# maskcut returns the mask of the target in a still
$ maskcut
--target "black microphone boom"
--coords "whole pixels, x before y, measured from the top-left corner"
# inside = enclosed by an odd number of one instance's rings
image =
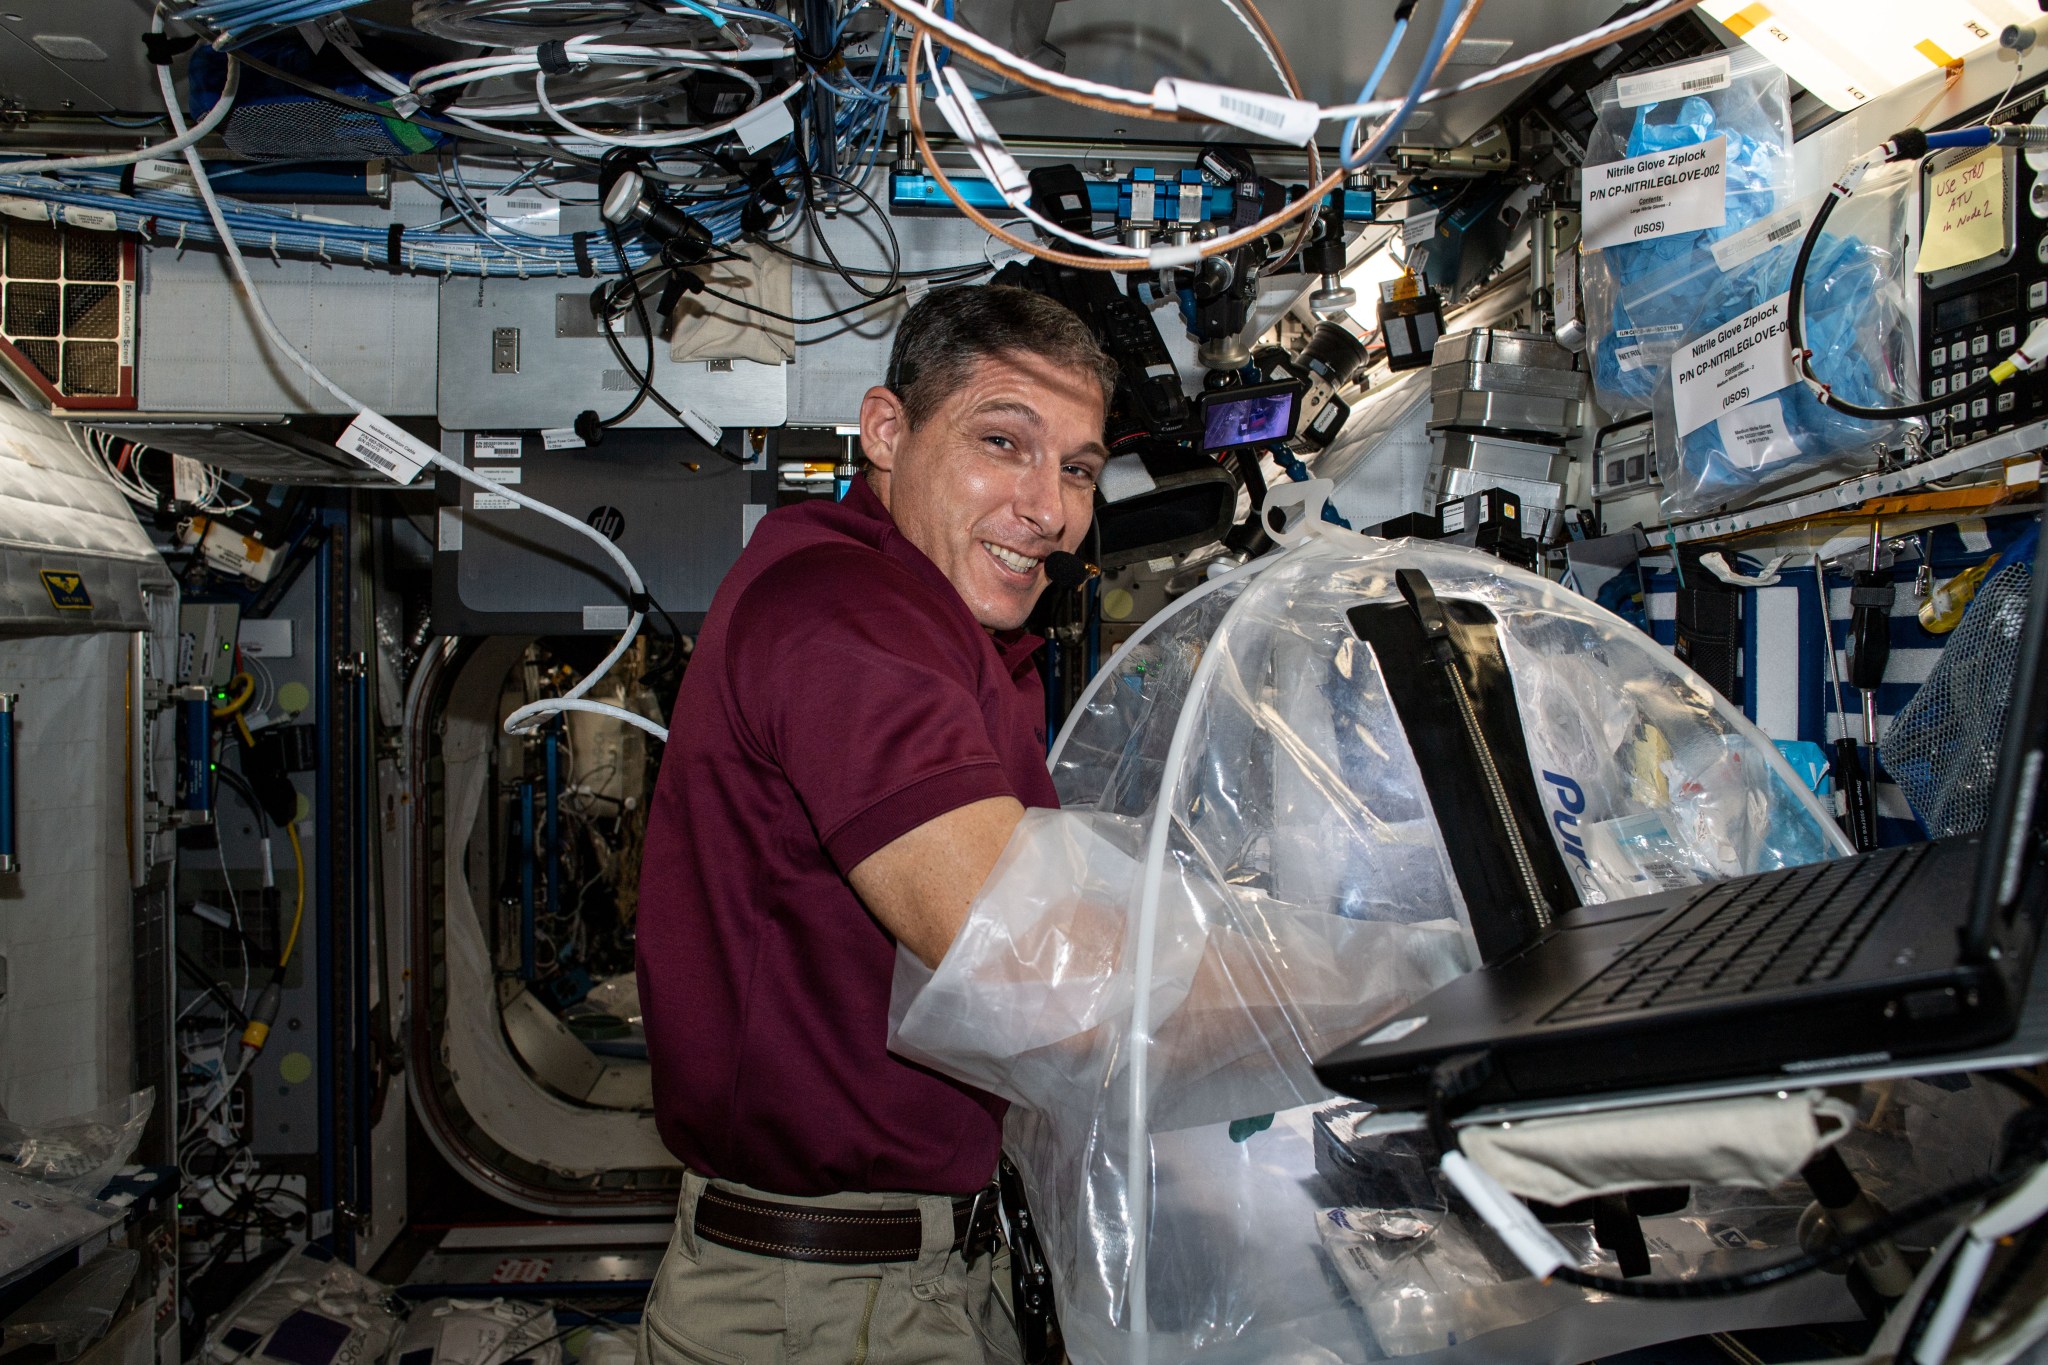
[[[1100,571],[1077,555],[1064,551],[1055,551],[1046,557],[1043,563],[1049,583],[1055,588],[1069,590],[1080,587]]]

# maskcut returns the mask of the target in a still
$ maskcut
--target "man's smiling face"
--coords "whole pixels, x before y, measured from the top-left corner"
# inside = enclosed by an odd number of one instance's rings
[[[863,449],[873,468],[872,483],[900,532],[940,568],[984,628],[995,632],[1022,626],[1047,582],[1042,561],[1055,550],[1077,550],[1090,525],[1094,487],[1108,454],[1101,441],[1105,415],[1101,384],[1091,375],[1021,350],[979,358],[962,384],[913,429],[898,397],[885,388],[869,390],[861,414]]]

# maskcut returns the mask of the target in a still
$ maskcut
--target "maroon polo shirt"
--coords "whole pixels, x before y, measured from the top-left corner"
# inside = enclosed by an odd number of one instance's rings
[[[1040,641],[1018,632],[991,638],[938,568],[903,537],[863,478],[840,504],[815,501],[768,514],[716,594],[680,690],[650,814],[638,911],[638,973],[659,1131],[667,1147],[691,1169],[779,1193],[808,1197],[852,1190],[967,1194],[988,1182],[998,1161],[1002,1101],[897,1058],[885,1049],[896,943],[855,896],[845,875],[876,850],[926,821],[980,799],[1010,795],[1029,808],[1058,805],[1045,762],[1042,688],[1030,658]]]

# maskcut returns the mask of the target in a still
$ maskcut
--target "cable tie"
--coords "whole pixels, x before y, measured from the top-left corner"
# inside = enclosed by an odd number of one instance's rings
[[[650,614],[653,605],[650,596],[643,592],[632,592],[627,595],[627,604],[630,610],[639,615],[645,616]]]
[[[539,44],[535,50],[535,59],[540,71],[551,76],[566,75],[575,69],[576,64],[570,60],[567,54],[565,40],[553,40]]]
[[[186,237],[187,225],[180,222],[176,246],[176,253],[173,260],[181,259],[186,245]]]
[[[141,36],[149,62],[156,66],[169,66],[176,57],[197,45],[199,38],[196,34],[174,39],[168,34],[145,32]]]
[[[387,228],[386,251],[386,266],[391,274],[405,274],[405,269],[402,257],[401,239],[407,229],[405,224],[394,222]]]
[[[574,251],[578,275],[585,278],[594,277],[595,269],[589,247],[590,231],[582,231],[571,234],[571,243]]]

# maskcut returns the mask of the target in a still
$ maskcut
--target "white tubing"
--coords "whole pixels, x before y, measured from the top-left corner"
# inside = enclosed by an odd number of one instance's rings
[[[210,134],[227,118],[238,90],[242,63],[230,57],[222,94],[200,122],[166,141],[136,151],[52,159],[29,159],[0,164],[0,174],[22,174],[53,171],[103,169],[133,164],[151,158],[176,154],[196,144]],[[181,125],[174,119],[172,128],[178,129]]]
[[[245,262],[195,150],[187,142],[182,152],[257,328],[278,354],[296,364],[309,380],[322,387],[355,412],[364,413],[371,409],[326,375],[280,332],[258,295]],[[643,581],[627,556],[602,533],[558,509],[520,493],[517,489],[488,480],[435,450],[432,463],[485,492],[505,497],[590,539],[617,564],[635,598],[645,595]],[[540,718],[573,708],[563,704],[580,700],[604,677],[629,648],[645,617],[635,609],[617,642],[601,663],[561,697],[533,702],[517,709],[506,719],[505,730],[517,734],[533,728]],[[159,82],[173,130],[183,137],[185,130],[168,67],[158,68]],[[631,712],[606,711],[666,740],[667,730]],[[154,26],[161,33],[160,14]]]

